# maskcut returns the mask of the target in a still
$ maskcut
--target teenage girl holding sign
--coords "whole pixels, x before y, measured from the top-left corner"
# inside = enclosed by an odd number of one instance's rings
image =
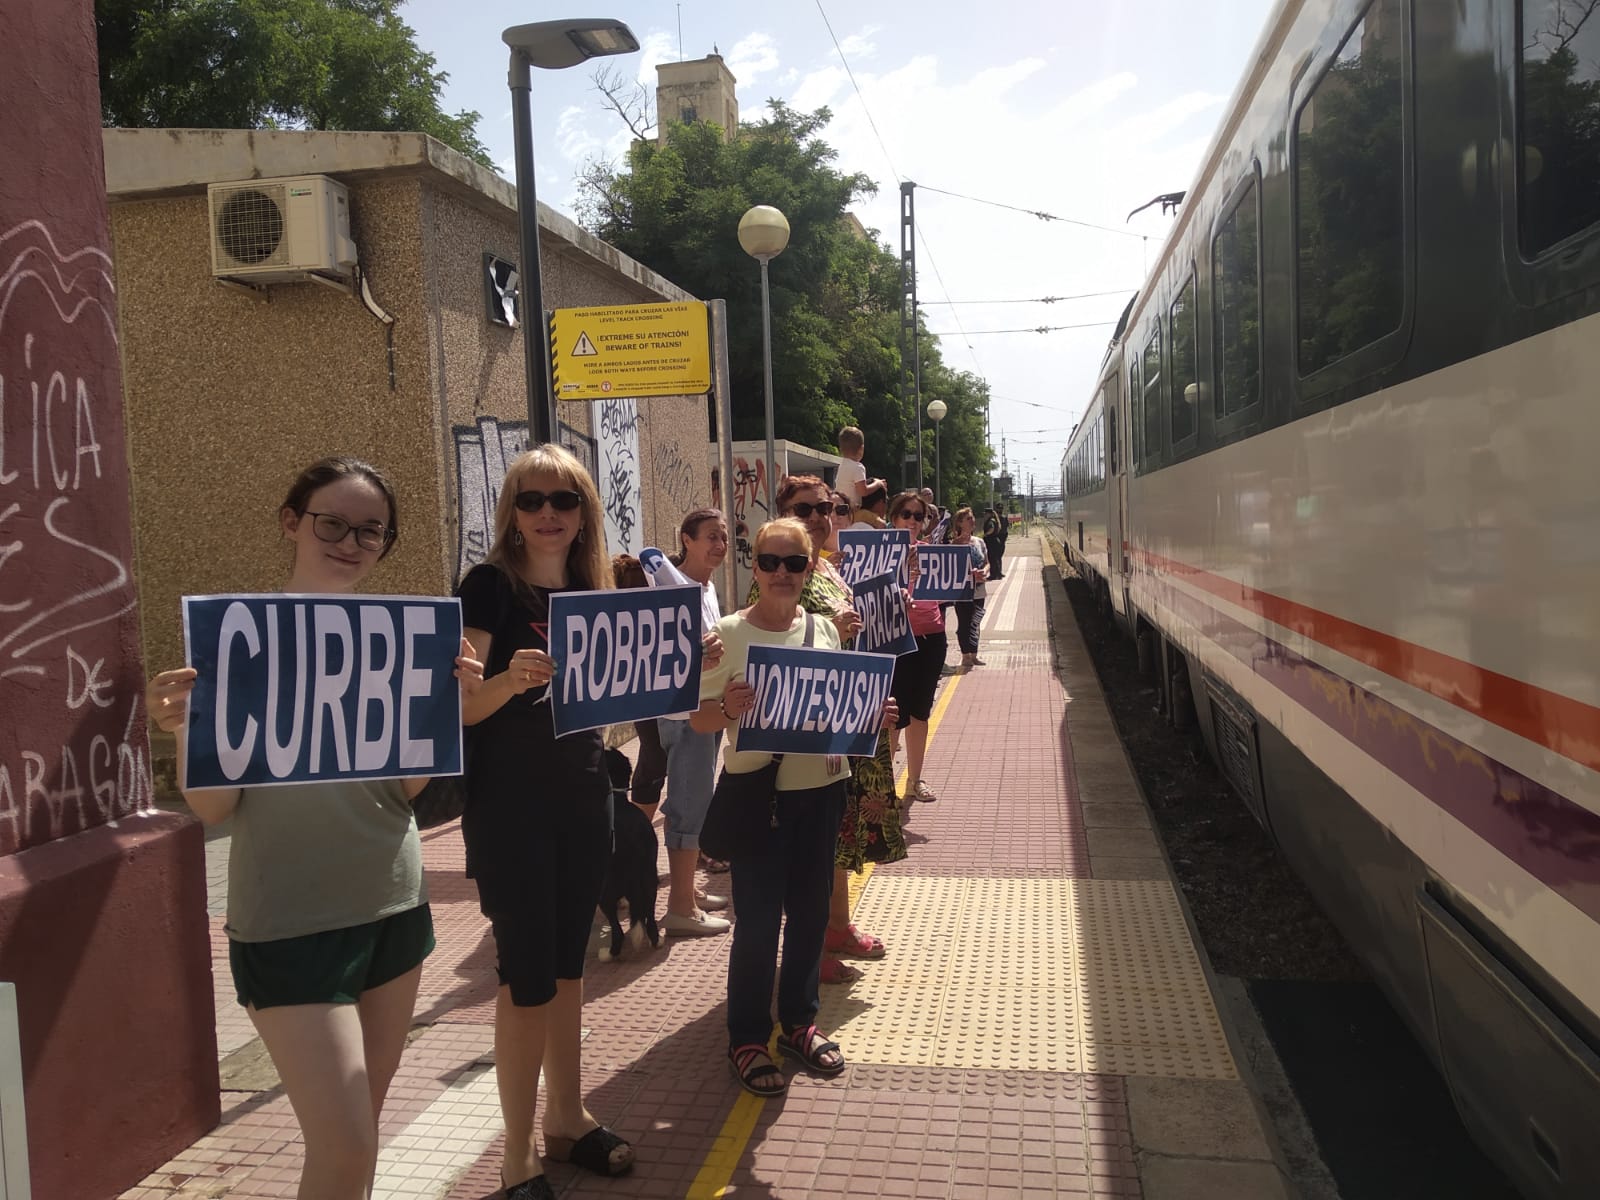
[[[302,1130],[305,1154],[298,1195],[319,1200],[361,1200],[369,1194],[377,1162],[379,1116],[410,1027],[423,961],[435,946],[411,801],[429,780],[412,776],[404,779],[318,782],[261,788],[186,789],[183,798],[204,824],[216,824],[232,816],[226,929],[236,992],[273,1060]],[[358,459],[329,457],[302,471],[279,509],[278,523],[294,554],[285,593],[340,595],[352,593],[397,540],[397,512],[393,488],[379,471]],[[145,700],[153,723],[177,737],[179,761],[183,761],[188,700],[197,672],[186,667],[155,675]],[[455,665],[465,705],[482,681],[482,667],[465,638]]]

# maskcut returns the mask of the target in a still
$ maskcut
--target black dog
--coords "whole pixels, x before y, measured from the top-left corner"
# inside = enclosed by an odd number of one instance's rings
[[[652,822],[628,799],[632,768],[626,756],[613,747],[605,751],[612,785],[611,799],[614,825],[613,849],[599,905],[611,924],[609,942],[603,942],[598,956],[603,961],[621,957],[624,936],[619,916],[619,902],[625,899],[629,909],[628,940],[636,945],[647,938],[651,947],[659,946],[661,937],[655,914],[658,889],[657,857],[658,841]]]

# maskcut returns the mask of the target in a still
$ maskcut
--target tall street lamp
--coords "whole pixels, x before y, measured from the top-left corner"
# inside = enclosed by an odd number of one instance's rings
[[[935,399],[926,406],[926,414],[934,424],[936,447],[936,501],[948,510],[949,506],[942,490],[942,465],[940,459],[939,427],[948,411],[947,405],[942,401]]]
[[[543,21],[505,28],[501,37],[510,50],[509,84],[514,125],[515,167],[520,228],[519,309],[523,327],[530,444],[553,442],[556,426],[550,384],[549,334],[543,306],[531,120],[531,68],[560,69],[577,65],[591,58],[638,51],[640,45],[627,25],[618,20],[589,18]]]
[[[770,516],[776,492],[776,471],[768,267],[769,261],[784,250],[789,240],[790,227],[783,213],[773,206],[759,205],[749,209],[741,218],[738,228],[738,239],[745,252],[759,261],[761,266],[764,368],[765,378],[765,418],[768,506]]]

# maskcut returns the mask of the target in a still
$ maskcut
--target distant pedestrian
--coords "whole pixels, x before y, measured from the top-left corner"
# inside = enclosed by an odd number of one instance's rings
[[[301,1128],[304,1156],[298,1195],[352,1200],[367,1196],[378,1160],[380,1113],[407,1040],[424,960],[436,945],[412,803],[428,779],[403,779],[319,782],[266,787],[184,789],[184,799],[206,826],[232,818],[226,927],[234,989],[270,1056]],[[277,513],[281,534],[293,550],[285,593],[341,595],[352,593],[396,543],[398,520],[394,490],[378,469],[353,458],[328,458],[311,465],[297,477]],[[146,690],[146,708],[157,727],[176,736],[179,761],[184,758],[188,701],[198,672],[185,668],[157,673]],[[482,665],[464,640],[455,670],[466,704],[482,682]]]
[[[989,563],[988,579],[993,582],[1003,579],[1002,564],[1005,535],[1004,522],[997,510],[991,507],[986,512],[983,530],[983,539]]]

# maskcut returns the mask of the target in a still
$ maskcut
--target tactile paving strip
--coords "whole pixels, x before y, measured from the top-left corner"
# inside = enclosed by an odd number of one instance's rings
[[[852,1062],[898,1066],[1022,1072],[1069,1072],[1233,1079],[1236,1069],[1177,898],[1167,881],[1078,879],[921,877],[875,872],[854,916],[892,947],[886,959],[858,963],[863,977],[849,988],[824,988],[819,1024],[839,1040]]]

